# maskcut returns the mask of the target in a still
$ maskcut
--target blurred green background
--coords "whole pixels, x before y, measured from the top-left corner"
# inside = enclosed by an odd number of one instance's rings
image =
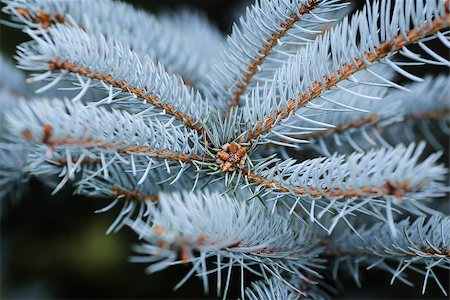
[[[69,188],[52,197],[49,190],[33,179],[30,190],[19,203],[9,206],[7,213],[1,218],[0,299],[212,299],[203,295],[201,281],[193,279],[177,291],[172,290],[188,269],[184,266],[174,267],[168,270],[151,275],[145,274],[145,265],[132,264],[127,261],[132,252],[131,247],[136,241],[135,235],[128,230],[124,230],[117,234],[105,235],[106,228],[112,223],[116,212],[96,215],[92,212],[105,205],[104,201],[74,196]],[[359,288],[350,280],[343,280],[337,299],[445,299],[434,283],[430,283],[426,297],[421,296],[420,291],[422,280],[420,276],[412,276],[411,280],[417,285],[414,289],[397,282],[390,287],[390,276],[382,272],[372,271],[364,274],[362,278],[363,288]],[[247,1],[214,0],[156,1],[130,0],[134,5],[150,11],[185,6],[197,8],[206,12],[212,21],[225,33],[230,32],[231,24],[244,9]],[[0,25],[0,47],[2,52],[9,56],[13,55],[16,45],[27,39],[20,31]],[[238,293],[237,289],[232,289],[229,297],[236,297]],[[448,274],[440,272],[444,279],[448,282]],[[255,278],[251,276],[246,277],[248,281]],[[232,280],[237,283],[239,277]]]

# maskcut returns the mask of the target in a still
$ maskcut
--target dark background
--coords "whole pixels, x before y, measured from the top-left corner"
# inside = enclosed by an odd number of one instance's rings
[[[65,190],[51,198],[49,190],[33,179],[30,190],[19,203],[10,206],[7,213],[1,218],[1,238],[0,299],[7,299],[144,299],[177,299],[184,298],[197,299],[213,297],[203,297],[201,280],[192,279],[176,292],[171,291],[188,269],[182,266],[173,268],[151,275],[145,275],[145,265],[131,264],[127,260],[132,253],[131,245],[136,242],[135,235],[126,230],[114,235],[105,235],[105,230],[113,221],[115,213],[111,212],[94,216],[95,210],[105,205],[104,201],[73,196],[70,189]],[[415,284],[415,288],[410,288],[398,281],[390,285],[390,275],[379,271],[364,272],[362,277],[363,287],[359,288],[350,280],[343,280],[337,299],[445,299],[433,282],[429,284],[425,298],[420,294],[422,277],[413,275],[411,279]],[[194,7],[206,12],[212,21],[217,24],[224,33],[229,33],[232,22],[239,16],[248,1],[212,0],[156,1],[128,0],[135,5],[151,11],[182,6]],[[28,39],[20,31],[0,25],[0,50],[8,56],[13,55],[17,44]],[[230,297],[236,297],[238,292],[235,288],[230,292]],[[448,282],[448,274],[441,272],[441,278]],[[250,275],[247,280],[253,279]]]

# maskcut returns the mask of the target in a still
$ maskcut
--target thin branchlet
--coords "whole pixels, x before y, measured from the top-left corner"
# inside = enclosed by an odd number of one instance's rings
[[[34,14],[28,10],[24,8],[18,8],[14,10],[18,13],[18,14],[34,23],[39,24],[40,24],[42,29],[47,29],[55,24],[59,23],[60,24],[66,24],[66,20],[61,13],[57,12],[53,13],[49,13],[45,11],[41,10],[38,10],[36,14]]]
[[[328,249],[322,253],[324,258],[336,260],[334,274],[337,275],[340,265],[350,267],[348,271],[358,274],[358,266],[370,266],[370,269],[377,268],[393,273],[392,282],[397,278],[404,281],[403,272],[409,269],[417,272],[425,276],[423,288],[424,293],[427,283],[427,279],[430,275],[430,271],[422,273],[422,270],[429,270],[433,268],[440,268],[447,269],[450,263],[449,230],[448,232],[449,218],[442,216],[433,216],[428,218],[420,217],[413,221],[409,218],[403,219],[391,227],[383,222],[376,223],[367,229],[360,229],[357,234],[348,230],[336,233],[330,238],[323,240],[321,244]],[[432,275],[445,295],[446,291],[440,283],[436,276]],[[400,266],[396,269],[389,267],[389,263],[396,263]],[[352,270],[352,266],[357,267]]]
[[[266,59],[269,54],[281,39],[287,34],[290,29],[292,29],[297,22],[301,21],[301,17],[318,7],[320,1],[314,0],[310,0],[306,5],[302,5],[298,10],[298,13],[292,13],[284,22],[279,24],[277,27],[276,33],[272,34],[271,38],[263,43],[262,49],[258,51],[258,56],[245,67],[245,72],[242,77],[243,79],[234,84],[237,90],[233,93],[233,98],[230,102],[230,106],[238,106],[241,98],[250,83],[260,67]]]
[[[439,197],[445,195],[446,188],[443,182],[446,170],[443,166],[435,164],[440,155],[433,155],[423,162],[418,160],[426,145],[422,143],[416,147],[413,143],[407,147],[399,145],[392,149],[386,149],[372,150],[365,153],[354,153],[348,156],[335,154],[329,157],[321,157],[303,161],[298,163],[293,159],[282,160],[278,158],[263,161],[245,173],[247,178],[248,186],[256,186],[255,190],[267,190],[275,197],[290,197],[294,199],[301,199],[305,203],[319,201],[329,209],[341,209],[336,201],[343,198],[345,203],[359,199],[363,201],[361,205],[371,206],[370,202],[376,202],[381,199],[390,202],[393,198],[395,204],[405,206],[419,202],[411,202],[410,199],[419,200]],[[295,202],[294,207],[299,203]]]
[[[147,201],[156,202],[160,199],[158,195],[149,195],[142,192],[140,192],[136,189],[133,189],[130,191],[125,190],[119,187],[116,186],[112,188],[112,192],[113,192],[115,197],[118,198],[123,198],[127,201]]]
[[[392,122],[387,125],[383,125],[379,123],[385,119],[375,114],[370,115],[369,117],[360,119],[344,124],[337,125],[336,127],[312,133],[295,136],[295,138],[307,140],[318,139],[316,138],[331,136],[335,134],[342,133],[349,130],[362,128],[368,126],[372,126],[380,131],[380,132],[386,128],[392,126],[410,122],[433,120],[438,120],[450,117],[450,109],[443,109],[445,110],[433,111],[429,111],[415,114],[405,115],[402,119],[395,122]]]
[[[127,143],[106,141],[102,139],[95,139],[91,137],[74,139],[72,136],[60,137],[56,137],[52,135],[53,127],[49,124],[44,124],[42,128],[43,136],[41,142],[46,145],[52,148],[55,148],[59,146],[79,146],[86,149],[113,150],[118,153],[122,153],[142,155],[151,155],[163,159],[189,163],[203,160],[198,156],[192,153],[191,155],[182,153],[172,152],[166,149],[162,149],[152,148],[148,146],[133,144],[135,145],[128,145]],[[23,138],[28,140],[33,139],[32,131],[27,130],[22,133]]]
[[[148,55],[163,65],[172,74],[179,74],[187,85],[199,85],[206,81],[207,72],[210,67],[210,60],[214,57],[224,39],[215,26],[209,22],[205,16],[198,12],[186,9],[171,13],[163,14],[157,17],[135,8],[131,5],[123,2],[105,1],[95,3],[89,0],[71,1],[60,1],[56,2],[32,0],[27,2],[5,0],[6,6],[3,10],[12,15],[16,25],[21,26],[24,22],[26,27],[46,30],[58,24],[65,25],[75,25],[89,32],[100,32],[131,46],[141,57]],[[149,32],[144,28],[154,28],[154,33]],[[204,39],[208,39],[210,43],[200,43]],[[167,39],[160,39],[161,35]],[[115,7],[112,9],[104,7]]]
[[[314,258],[321,250],[316,244],[317,240],[312,229],[299,224],[295,227],[284,217],[274,214],[270,214],[257,202],[249,203],[237,201],[226,196],[221,196],[216,193],[186,193],[180,194],[174,193],[170,195],[162,194],[157,206],[151,203],[147,203],[148,210],[153,216],[153,223],[148,225],[141,221],[136,223],[133,228],[143,239],[143,244],[135,249],[141,255],[136,257],[136,262],[145,262],[141,257],[152,256],[158,258],[159,263],[149,266],[150,271],[165,268],[174,263],[192,264],[219,255],[233,265],[235,260],[249,262],[249,268],[255,270],[257,275],[262,268],[271,272],[283,269],[289,271],[294,267],[308,266]],[[211,272],[203,272],[200,276],[207,280],[208,274],[221,271],[212,269]],[[265,218],[254,218],[255,214],[263,215]],[[197,217],[193,218],[189,215],[195,212]],[[284,262],[279,261],[280,257]],[[271,262],[280,262],[275,264]]]
[[[341,66],[341,70],[337,70],[329,76],[323,75],[323,82],[315,82],[302,94],[298,95],[299,99],[290,99],[286,106],[266,117],[253,126],[246,139],[247,142],[254,140],[263,135],[270,132],[272,128],[293,114],[297,110],[305,106],[315,99],[321,96],[324,92],[333,88],[340,82],[346,80],[353,75],[360,71],[365,69],[369,65],[380,61],[389,55],[398,51],[404,47],[415,43],[426,37],[431,36],[448,27],[450,22],[450,11],[447,9],[445,18],[440,16],[428,24],[420,26],[409,31],[405,35],[399,34],[392,40],[383,42],[375,51],[370,51],[363,54],[364,60],[357,58]],[[449,2],[447,1],[447,8]]]
[[[119,80],[108,74],[101,74],[96,70],[87,67],[79,66],[66,60],[62,61],[58,59],[49,62],[49,69],[52,71],[63,70],[74,74],[78,74],[89,78],[101,81],[116,88],[118,88],[125,92],[144,100],[145,102],[154,106],[155,107],[164,111],[168,114],[173,116],[178,120],[184,123],[188,127],[195,130],[200,134],[202,134],[203,130],[199,122],[188,115],[184,114],[171,105],[166,103],[160,103],[160,99],[156,96],[151,94],[146,90],[128,86],[128,83],[124,80]]]
[[[376,114],[373,114],[366,118],[361,119],[349,122],[350,123],[338,125],[334,128],[327,129],[325,130],[303,135],[297,136],[295,138],[308,140],[335,134],[337,133],[341,133],[348,130],[359,128],[366,126],[375,124],[378,119]]]
[[[358,189],[351,188],[345,189],[319,189],[313,186],[305,188],[297,186],[288,186],[284,185],[279,182],[262,177],[254,173],[250,172],[245,175],[250,181],[259,185],[263,185],[273,190],[278,193],[285,193],[297,196],[308,196],[314,198],[319,198],[324,197],[333,199],[334,198],[350,198],[366,196],[366,197],[375,196],[383,197],[384,196],[395,196],[398,200],[402,200],[404,195],[410,192],[410,182],[406,180],[400,183],[392,183],[389,181],[385,182],[384,186],[376,187],[358,187]]]
[[[48,164],[62,168],[66,167],[69,165],[69,161],[66,156],[62,159],[57,161],[48,161]],[[101,160],[87,157],[85,157],[81,162],[81,164],[85,166],[88,165],[96,165],[101,164]],[[72,165],[76,164],[79,162],[79,158],[77,157],[71,157],[70,161]]]
[[[350,257],[354,258],[369,257],[373,257],[377,255],[374,252],[366,249],[355,249],[351,251],[342,249],[331,244],[330,241],[324,240],[321,244],[329,246],[321,256],[326,258],[331,259],[338,257]],[[426,245],[425,245],[418,241],[415,241],[414,244],[418,246],[420,245],[420,250],[423,254],[433,256],[435,255],[443,258],[450,259],[450,248],[445,248],[443,247],[435,249]],[[418,255],[414,251],[406,252],[402,251],[398,249],[393,249],[391,250],[397,253],[397,254],[405,256],[407,258],[413,258]]]

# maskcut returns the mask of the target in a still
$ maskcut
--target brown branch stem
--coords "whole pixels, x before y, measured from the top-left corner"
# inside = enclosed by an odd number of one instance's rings
[[[259,55],[252,60],[245,68],[246,72],[243,77],[243,80],[237,82],[235,85],[237,87],[237,91],[233,93],[233,98],[230,102],[231,107],[239,105],[240,99],[245,92],[248,86],[260,67],[271,52],[273,48],[277,45],[278,40],[285,36],[289,30],[293,28],[295,24],[301,20],[300,16],[308,13],[318,7],[319,4],[317,0],[310,0],[307,5],[303,5],[298,9],[298,13],[293,13],[282,23],[278,25],[279,29],[273,34],[269,40],[265,41],[265,45],[262,45],[263,49],[258,51]]]
[[[111,142],[105,143],[105,141],[101,139],[96,140],[91,137],[74,139],[71,135],[61,138],[54,137],[52,133],[53,130],[50,124],[45,124],[42,129],[43,133],[42,143],[47,145],[52,148],[65,145],[78,146],[89,148],[94,148],[102,150],[109,150],[114,149],[117,153],[122,153],[142,155],[150,155],[155,156],[161,159],[177,161],[185,163],[191,163],[195,161],[203,161],[198,155],[192,154],[191,155],[182,153],[172,152],[166,149],[151,148],[148,146],[136,145],[138,144],[129,145],[119,142]],[[22,132],[22,136],[26,139],[30,140],[34,137],[29,130]]]
[[[84,165],[94,165],[102,163],[100,159],[95,159],[87,157],[86,157],[82,160],[81,164]],[[61,167],[62,168],[67,166],[68,165],[68,161],[67,158],[64,158],[60,160],[55,162],[51,161],[48,161],[49,164],[57,167]],[[79,158],[77,157],[72,157],[71,159],[71,163],[74,164],[75,164],[78,162]]]
[[[356,250],[345,250],[341,249],[334,244],[333,245],[331,239],[325,239],[320,242],[321,246],[325,247],[325,251],[319,255],[324,258],[346,257],[359,257],[364,256],[371,257],[376,256],[373,252],[364,249]],[[436,255],[445,256],[450,258],[450,248],[446,249],[445,248],[435,249],[428,247],[430,246],[420,242],[414,242],[415,245],[419,247],[421,252],[426,253],[430,255]],[[418,255],[412,250],[410,248],[408,252],[402,251],[398,249],[393,248],[391,249],[401,255],[404,255],[408,257],[414,257]]]
[[[437,120],[450,116],[450,109],[443,109],[445,110],[435,111],[429,111],[421,113],[406,115],[404,119],[397,123],[404,123],[418,121],[433,120]]]
[[[366,118],[363,118],[339,125],[334,128],[324,130],[308,134],[297,135],[293,138],[299,139],[310,140],[328,136],[333,134],[340,133],[344,132],[351,129],[362,128],[366,126],[371,125],[380,130],[384,129],[388,126],[397,125],[410,122],[418,121],[433,120],[438,120],[450,116],[450,109],[443,109],[445,110],[434,111],[430,111],[414,114],[405,115],[403,119],[383,126],[378,124],[383,120],[378,114],[373,114]]]
[[[133,189],[130,191],[114,186],[112,190],[116,198],[122,197],[123,198],[127,201],[145,201],[158,202],[159,200],[159,196],[157,195],[150,195],[139,191],[135,189]]]
[[[144,201],[148,200],[152,202],[156,202],[159,201],[159,196],[154,194],[150,195],[142,192],[140,192],[136,189],[129,190],[123,189],[117,186],[112,187],[112,191],[116,199],[117,198],[121,197],[128,201]],[[64,158],[56,162],[52,161],[46,161],[51,165],[62,168],[68,166],[68,162],[67,158]],[[95,165],[101,163],[101,159],[84,158],[81,164],[86,165]],[[76,164],[79,160],[79,157],[72,157],[71,160],[72,164]]]
[[[309,139],[314,139],[325,136],[330,135],[337,133],[341,133],[348,130],[355,128],[361,128],[367,125],[374,124],[379,121],[379,116],[375,114],[373,114],[366,118],[364,118],[347,123],[336,126],[336,127],[308,134],[300,135],[299,135],[294,138],[304,139],[311,140]]]
[[[297,186],[286,186],[277,181],[267,179],[252,172],[244,173],[248,180],[257,184],[266,186],[267,188],[271,188],[280,193],[288,193],[299,196],[307,196],[315,198],[321,198],[325,197],[336,198],[350,198],[364,196],[395,196],[398,200],[402,199],[404,194],[410,192],[409,181],[407,180],[399,184],[392,185],[394,184],[386,180],[384,187],[360,187],[356,189],[352,188],[344,189],[327,189],[329,188],[320,189],[313,187],[304,188]]]
[[[19,14],[23,17],[29,20],[33,23],[41,25],[42,29],[47,29],[52,26],[58,23],[61,24],[66,24],[66,20],[62,15],[61,13],[57,12],[53,14],[48,13],[42,10],[38,10],[37,13],[33,13],[26,9],[22,8],[17,8],[16,11]]]

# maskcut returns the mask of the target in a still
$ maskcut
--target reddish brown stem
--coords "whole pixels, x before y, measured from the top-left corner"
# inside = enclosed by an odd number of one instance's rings
[[[22,8],[18,8],[17,7],[16,12],[25,18],[36,24],[40,24],[43,29],[47,29],[55,24],[59,23],[60,24],[66,24],[66,20],[65,19],[59,12],[52,14],[50,14],[44,11],[40,10],[38,10],[36,14],[29,13],[31,12],[26,9]]]
[[[296,136],[296,138],[308,140],[313,139],[337,133],[339,133],[355,128],[361,128],[365,126],[370,124],[374,124],[378,120],[378,116],[374,114],[375,115],[371,115],[367,118],[365,118],[349,122],[350,123],[338,125],[334,128],[332,128],[312,133]]]
[[[382,120],[379,116],[375,114],[368,117],[357,120],[344,124],[338,125],[337,127],[324,130],[308,134],[298,135],[293,138],[299,139],[308,140],[316,139],[322,137],[331,135],[337,133],[341,133],[348,130],[356,128],[362,128],[368,125],[371,125],[378,129],[382,130],[389,126],[410,122],[428,120],[438,120],[450,116],[450,109],[446,109],[439,111],[431,111],[415,114],[406,115],[402,120],[392,123],[386,126],[379,126],[379,122]]]
[[[247,172],[246,176],[248,180],[259,185],[263,185],[269,188],[275,189],[275,191],[283,193],[288,193],[299,196],[307,196],[317,198],[329,197],[332,198],[350,198],[364,196],[384,196],[391,195],[395,196],[398,200],[402,199],[404,194],[410,192],[409,181],[407,180],[400,184],[393,185],[391,182],[387,181],[383,187],[361,187],[357,190],[352,188],[344,189],[319,189],[312,187],[304,188],[296,186],[284,186],[279,182],[262,177],[252,172]]]
[[[144,155],[152,155],[162,159],[177,161],[185,163],[191,163],[195,161],[200,161],[202,160],[198,155],[192,154],[191,155],[187,154],[174,152],[164,149],[151,148],[148,146],[143,146],[135,144],[129,146],[120,142],[110,142],[105,144],[105,141],[100,139],[95,140],[91,137],[86,139],[81,138],[75,139],[70,135],[63,138],[57,138],[52,135],[52,126],[46,123],[43,127],[43,137],[41,142],[53,148],[57,146],[67,145],[80,146],[86,148],[94,148],[102,150],[109,150],[113,149],[119,153],[137,154]],[[29,140],[33,138],[32,133],[28,130],[21,133],[24,138]]]
[[[243,77],[243,80],[236,83],[237,91],[233,93],[233,98],[230,102],[230,106],[238,106],[240,101],[241,96],[244,94],[254,75],[258,72],[258,68],[260,67],[276,45],[278,40],[285,36],[288,31],[293,28],[295,24],[301,20],[300,16],[308,13],[312,10],[316,8],[319,4],[317,0],[310,0],[307,5],[303,5],[298,9],[299,13],[292,13],[289,18],[282,23],[277,26],[282,29],[278,29],[265,44],[262,49],[258,51],[259,55],[252,60],[245,68],[246,72]]]
[[[370,257],[374,256],[374,253],[370,251],[362,249],[358,251],[359,250],[351,250],[353,251],[339,249],[336,245],[332,244],[331,240],[327,239],[323,239],[319,244],[327,249],[320,256],[324,258],[346,257],[357,257],[366,256]],[[436,255],[445,256],[450,258],[450,248],[446,249],[447,248],[441,248],[436,250],[422,243],[418,242],[413,242],[421,249],[419,250],[430,255]],[[408,257],[414,257],[418,255],[415,252],[411,250],[409,252],[405,252],[398,249],[390,249],[401,255],[404,255]]]
[[[149,195],[139,191],[135,189],[133,189],[130,191],[125,190],[118,187],[114,187],[112,190],[116,198],[121,197],[122,197],[127,201],[148,201],[155,202],[159,201],[159,196],[157,195]]]

